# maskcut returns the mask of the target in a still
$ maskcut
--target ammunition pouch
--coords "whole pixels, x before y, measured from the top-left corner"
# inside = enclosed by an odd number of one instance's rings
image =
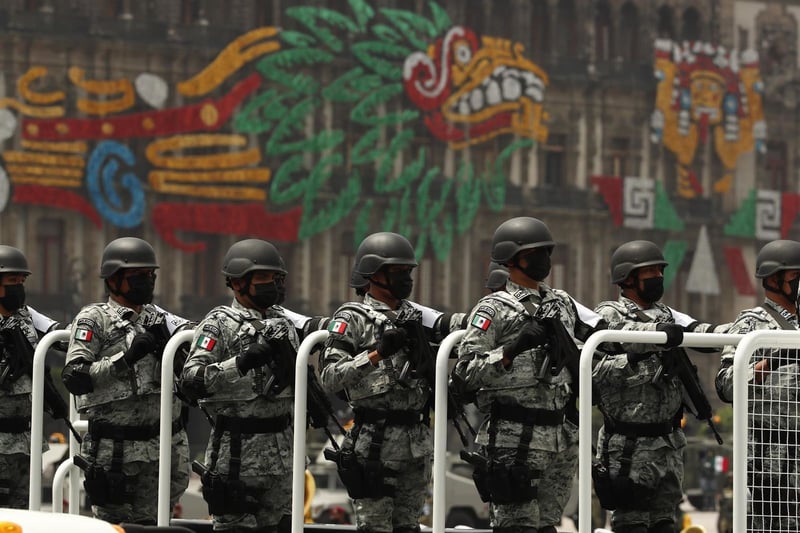
[[[30,423],[31,421],[29,417],[10,417],[6,418],[0,418],[0,432],[6,433],[17,434],[24,433],[30,430]]]
[[[472,477],[480,497],[483,502],[488,502],[492,501],[489,478],[488,459],[484,456],[476,452],[467,452],[463,449],[460,455],[463,460],[473,466]]]

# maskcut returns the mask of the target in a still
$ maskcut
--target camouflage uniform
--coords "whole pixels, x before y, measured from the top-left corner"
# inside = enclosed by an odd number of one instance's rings
[[[383,482],[393,488],[394,494],[371,498],[355,498],[355,507],[358,529],[376,532],[417,531],[431,476],[432,436],[428,423],[431,388],[423,378],[409,375],[401,379],[401,373],[409,358],[408,346],[373,366],[368,359],[368,353],[375,348],[384,331],[393,327],[391,317],[394,313],[422,322],[422,312],[404,299],[394,312],[387,305],[367,294],[361,302],[346,303],[335,312],[329,327],[330,335],[323,354],[322,385],[330,393],[344,391],[355,414],[355,422],[342,448],[353,448],[360,465],[369,460],[379,461],[383,469],[396,471],[396,475],[385,476]]]
[[[798,531],[800,526],[796,501],[800,500],[800,483],[797,478],[796,437],[799,430],[798,393],[799,389],[798,374],[800,370],[795,351],[761,349],[756,351],[749,364],[748,385],[749,416],[747,465],[750,496],[748,531]],[[744,334],[757,330],[799,329],[797,317],[768,298],[761,306],[741,311],[728,332]],[[733,357],[736,347],[728,346],[723,351],[720,369],[716,377],[717,392],[722,401],[733,402]],[[764,358],[770,359],[770,370],[760,385],[754,383],[754,365]]]
[[[93,391],[76,396],[77,410],[89,420],[89,430],[82,446],[82,455],[109,473],[120,469],[112,465],[121,454],[121,473],[125,476],[124,503],[107,503],[92,506],[94,516],[115,523],[124,522],[155,524],[157,516],[157,492],[158,480],[161,367],[160,356],[148,355],[129,368],[122,356],[135,336],[154,324],[167,321],[165,314],[151,304],[144,304],[140,313],[109,299],[107,303],[88,305],[81,310],[72,323],[66,367],[78,373],[88,371]],[[181,402],[174,398],[173,408],[172,465],[170,500],[174,507],[188,485],[188,439],[180,421]],[[122,440],[113,437],[123,427],[127,427]],[[89,494],[95,500],[107,495]]]
[[[523,462],[531,471],[531,485],[537,493],[531,500],[520,503],[491,504],[491,524],[493,528],[540,528],[560,525],[563,508],[568,500],[578,461],[578,434],[573,377],[565,367],[557,375],[539,379],[540,373],[549,354],[543,347],[524,351],[505,369],[502,364],[503,347],[516,339],[520,330],[532,317],[522,302],[530,302],[538,315],[557,316],[573,339],[585,340],[602,324],[600,316],[574,301],[565,291],[553,289],[540,282],[538,290],[526,288],[508,280],[506,288],[483,297],[471,312],[466,334],[459,348],[459,359],[453,372],[453,379],[462,382],[466,392],[476,392],[476,406],[488,417],[476,440],[489,460],[505,465],[519,459],[518,450],[526,451]],[[536,421],[522,423],[523,418]]]
[[[25,373],[12,382],[5,382],[0,388],[0,438],[0,507],[7,507],[23,509],[28,508],[29,488],[31,400],[31,378]],[[0,330],[10,327],[20,327],[32,346],[36,346],[38,337],[29,308],[23,307],[7,317],[0,316]]]
[[[683,455],[686,440],[680,425],[682,415],[683,389],[678,377],[661,376],[656,384],[652,381],[661,368],[661,360],[655,355],[663,348],[656,345],[627,344],[628,352],[654,355],[632,365],[625,354],[606,356],[595,365],[593,373],[593,389],[599,392],[598,404],[606,422],[599,432],[597,457],[608,470],[613,479],[620,474],[621,459],[627,456],[632,462],[627,477],[642,489],[629,496],[623,505],[618,505],[612,516],[612,525],[615,529],[639,525],[648,527],[664,522],[674,522],[676,508],[682,499]],[[602,302],[595,309],[606,321],[610,329],[623,329],[639,331],[654,331],[658,323],[675,323],[695,332],[707,332],[714,326],[696,320],[659,302],[643,310],[632,300],[620,295],[619,300]],[[649,488],[653,496],[646,502],[635,503],[635,495],[646,494]]]
[[[236,357],[244,352],[261,334],[256,327],[280,327],[288,330],[289,339],[295,352],[299,344],[294,325],[285,317],[283,309],[276,306],[267,309],[264,315],[235,301],[230,306],[214,308],[196,328],[191,351],[183,372],[183,386],[196,381],[207,396],[199,399],[200,406],[215,422],[215,428],[207,448],[205,459],[206,467],[231,481],[235,481],[235,473],[231,474],[232,444],[241,446],[238,478],[244,484],[247,512],[213,514],[214,530],[274,528],[291,514],[293,426],[293,383],[275,394],[265,391],[265,366],[242,376],[236,364]],[[240,422],[271,426],[271,431],[248,431],[243,425],[238,440],[233,426]]]

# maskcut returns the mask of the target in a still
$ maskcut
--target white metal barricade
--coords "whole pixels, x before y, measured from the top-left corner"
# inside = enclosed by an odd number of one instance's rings
[[[756,350],[769,347],[781,349],[788,348],[797,349],[800,345],[800,331],[768,330],[757,330],[746,334],[738,345],[734,354],[733,369],[733,401],[733,531],[745,531],[747,527],[747,508],[748,500],[747,487],[747,452],[749,402],[748,397],[748,382],[749,364],[752,355]]]
[[[437,353],[435,370],[434,427],[434,449],[432,473],[433,481],[432,514],[432,527],[433,533],[443,533],[445,528],[446,510],[446,492],[445,488],[446,476],[447,432],[448,427],[447,410],[448,405],[447,396],[448,391],[449,357],[452,350],[462,339],[465,334],[465,330],[459,330],[448,335],[441,343]]]
[[[32,385],[31,400],[32,404],[29,484],[29,510],[41,510],[42,460],[42,452],[44,403],[45,358],[48,350],[55,342],[69,340],[69,330],[56,330],[47,334],[40,339],[34,351],[32,366]],[[75,482],[70,484],[70,511],[77,514],[79,503],[79,484]],[[70,432],[70,455],[78,452],[78,443]],[[72,398],[70,396],[70,417],[73,424],[77,419],[77,414],[74,410]]]
[[[172,443],[172,413],[174,388],[173,365],[175,354],[180,345],[186,342],[191,342],[195,330],[185,330],[176,333],[170,338],[164,349],[161,361],[161,395],[160,418],[159,463],[157,525],[162,528],[170,525],[170,494]]]
[[[591,497],[592,479],[591,475],[592,411],[592,360],[597,347],[602,343],[607,342],[664,344],[668,336],[663,332],[651,332],[608,330],[602,330],[589,337],[582,348],[579,371],[579,483],[578,506],[579,521],[578,528],[579,533],[591,533]],[[737,345],[744,335],[736,334],[685,333],[682,346],[691,347],[719,347],[727,345]],[[734,521],[734,531],[745,531],[737,528]],[[736,456],[736,447],[734,442],[734,459]]]
[[[306,426],[308,362],[311,351],[315,345],[325,342],[329,335],[327,331],[323,330],[314,332],[308,335],[301,344],[297,353],[295,375],[293,464],[292,487],[292,510],[291,533],[302,533],[304,526],[304,500],[306,436]]]

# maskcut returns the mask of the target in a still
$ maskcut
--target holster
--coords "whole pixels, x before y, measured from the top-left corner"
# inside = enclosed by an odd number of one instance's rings
[[[248,508],[244,482],[240,480],[229,480],[215,471],[209,471],[201,477],[203,497],[208,506],[209,513],[213,515],[232,514],[242,514],[248,512]]]
[[[488,502],[492,501],[489,477],[488,458],[476,452],[467,452],[463,449],[461,453],[461,458],[473,466],[472,477],[480,497],[483,502]]]
[[[10,479],[0,479],[0,507],[5,507],[9,505],[11,501],[11,493],[12,487]]]
[[[655,493],[655,488],[636,483],[627,475],[612,476],[606,466],[599,460],[595,458],[592,463],[592,475],[594,483],[594,488],[602,508],[609,510],[615,510],[619,508],[627,510],[648,510]]]
[[[325,457],[336,463],[338,475],[345,486],[351,499],[380,498],[394,495],[394,487],[385,483],[385,478],[397,473],[384,467],[379,460],[367,460],[362,464],[358,459],[352,447],[344,447],[337,451],[330,449],[326,450]]]
[[[539,472],[531,469],[525,464],[514,463],[510,464],[490,460],[488,466],[488,483],[492,502],[496,504],[511,504],[528,502],[537,498],[537,488],[534,484],[534,480],[539,478]]]
[[[75,463],[83,469],[85,475],[84,486],[86,492],[90,499],[92,505],[102,506],[111,505],[120,505],[130,500],[132,491],[127,482],[127,476],[121,472],[116,472],[112,470],[106,471],[93,460],[87,460],[83,457],[81,461]]]

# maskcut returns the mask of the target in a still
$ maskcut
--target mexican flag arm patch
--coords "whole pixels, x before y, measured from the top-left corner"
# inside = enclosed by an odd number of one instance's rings
[[[346,321],[340,320],[333,320],[328,327],[329,331],[333,333],[342,334],[346,332],[348,325]]]
[[[204,349],[208,351],[212,351],[216,343],[216,340],[209,336],[205,335],[201,335],[196,342],[196,347]]]
[[[487,331],[490,326],[492,322],[488,317],[483,316],[479,314],[476,314],[471,321],[471,325],[483,331]]]
[[[93,332],[89,329],[83,328],[76,328],[74,338],[81,341],[90,342],[93,336]]]

